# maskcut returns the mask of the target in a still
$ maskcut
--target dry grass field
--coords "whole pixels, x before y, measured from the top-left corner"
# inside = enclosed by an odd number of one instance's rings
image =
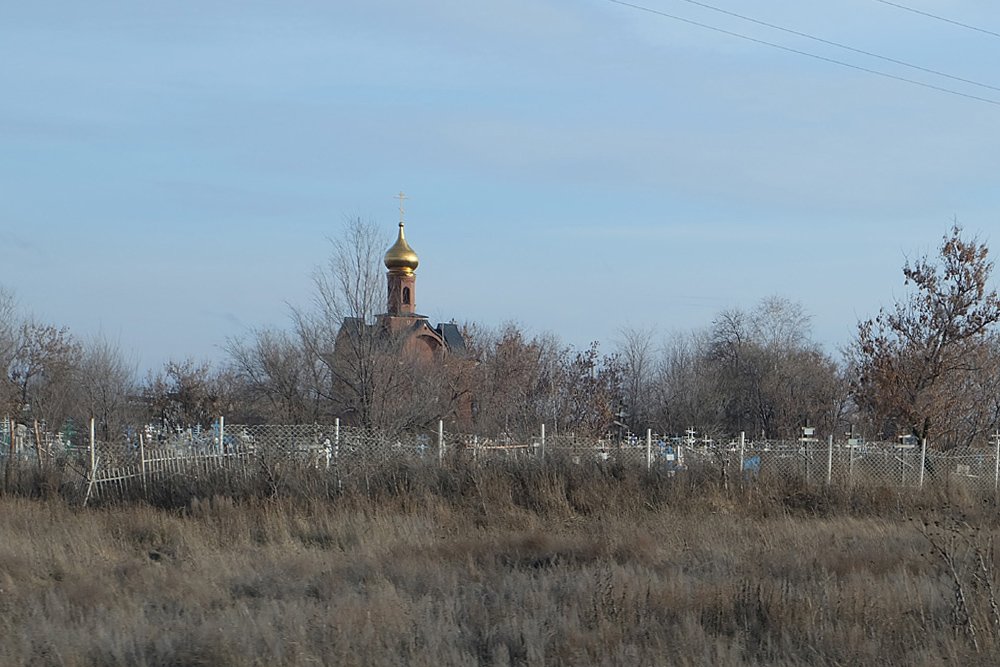
[[[708,476],[669,477],[632,468],[551,463],[386,469],[365,479],[364,487],[323,495],[316,480],[264,491],[193,497],[183,488],[164,490],[150,502],[119,502],[83,508],[40,484],[0,498],[0,665],[883,665],[996,664],[1000,655],[1000,616],[992,590],[999,584],[991,546],[998,525],[995,499],[964,496],[955,489],[923,494],[881,489],[847,491],[772,481],[725,489]]]

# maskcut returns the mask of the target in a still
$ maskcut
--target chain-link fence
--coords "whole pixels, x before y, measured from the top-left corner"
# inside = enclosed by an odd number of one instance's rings
[[[922,445],[888,443],[820,442],[785,441],[704,446],[692,445],[687,448],[685,458],[690,464],[717,465],[726,474],[746,480],[771,477],[800,479],[808,483],[833,484],[843,486],[871,486],[913,488],[945,484],[963,486],[976,491],[994,491],[1000,486],[1000,469],[996,444],[985,448],[966,448],[941,451]]]
[[[675,475],[693,469],[714,471],[726,480],[796,479],[809,484],[831,484],[844,486],[917,487],[939,484],[961,485],[976,491],[996,491],[1000,482],[997,445],[941,452],[927,446],[910,444],[819,441],[717,442],[652,434],[611,439],[561,434],[547,436],[543,427],[532,437],[495,436],[491,437],[446,432],[441,423],[431,428],[393,435],[340,425],[228,425],[221,419],[210,428],[167,433],[148,426],[128,431],[119,441],[103,441],[92,431],[73,441],[36,427],[0,423],[0,461],[5,461],[5,485],[13,462],[36,464],[39,468],[59,466],[76,477],[83,489],[85,503],[91,496],[130,495],[164,479],[202,480],[235,476],[245,480],[263,478],[273,485],[283,469],[324,471],[337,485],[389,465],[406,464],[448,465],[457,459],[470,462],[558,460],[577,465],[589,462],[641,466]]]

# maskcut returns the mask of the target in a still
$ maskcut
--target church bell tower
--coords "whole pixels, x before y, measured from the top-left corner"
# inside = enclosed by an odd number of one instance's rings
[[[400,200],[400,216],[398,238],[385,254],[384,263],[387,269],[387,284],[388,288],[387,301],[387,315],[395,317],[415,316],[415,271],[419,263],[417,255],[405,240],[403,214],[404,216],[403,202],[405,195],[401,193],[397,196]]]

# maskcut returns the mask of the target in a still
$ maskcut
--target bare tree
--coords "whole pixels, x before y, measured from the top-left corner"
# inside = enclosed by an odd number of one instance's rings
[[[664,433],[681,433],[690,427],[705,432],[725,432],[722,400],[716,389],[715,374],[708,361],[710,340],[708,331],[674,333],[662,348],[652,387],[654,402],[652,417],[652,428]]]
[[[543,418],[555,379],[552,362],[557,354],[552,339],[528,338],[516,324],[508,323],[496,332],[480,326],[466,328],[465,334],[470,354],[478,361],[475,371],[473,409],[473,427],[479,433],[504,433],[520,436],[534,433]]]
[[[802,304],[777,295],[772,295],[761,300],[748,317],[750,335],[757,344],[765,348],[777,351],[800,349],[813,346],[810,340],[811,317],[806,311]]]
[[[569,347],[565,348],[561,357],[560,371],[558,388],[561,399],[558,414],[564,429],[594,435],[607,435],[611,430],[617,414],[622,409],[624,371],[618,355],[601,355],[598,344],[595,340],[587,349],[580,350]]]
[[[988,256],[988,247],[977,239],[963,239],[960,228],[956,224],[943,239],[936,258],[922,257],[912,263],[907,261],[903,268],[905,284],[914,286],[912,293],[889,310],[882,309],[875,318],[861,322],[851,352],[855,376],[853,385],[854,397],[883,434],[911,434],[919,438],[943,438],[938,444],[945,447],[966,442],[982,432],[960,426],[976,421],[972,415],[985,398],[971,390],[985,370],[996,368],[991,356],[996,350],[993,333],[1000,316],[1000,297],[989,285],[993,265]]]
[[[627,328],[622,330],[617,347],[618,357],[621,365],[623,389],[623,406],[629,423],[635,432],[640,432],[651,426],[653,407],[653,386],[656,363],[655,334],[654,329]]]
[[[462,366],[469,376],[466,382],[472,402],[473,427],[477,433],[508,435],[521,438],[537,433],[541,424],[546,424],[550,433],[571,432],[604,435],[610,430],[614,416],[621,408],[623,375],[617,355],[601,355],[597,342],[581,350],[564,344],[552,334],[529,336],[516,324],[509,323],[495,331],[478,326],[465,327],[465,333],[470,355],[476,364]]]
[[[167,432],[177,432],[193,426],[207,427],[220,415],[231,411],[232,406],[228,400],[228,378],[223,374],[214,372],[209,364],[188,359],[180,362],[168,361],[162,370],[155,374],[148,374],[142,392],[151,419]]]
[[[30,319],[21,323],[17,333],[15,350],[7,370],[9,383],[13,387],[16,411],[25,419],[29,418],[60,425],[72,416],[74,392],[82,349],[67,329],[45,324]]]
[[[96,417],[103,436],[120,431],[126,422],[135,386],[135,362],[127,360],[117,343],[100,336],[84,345],[77,341],[69,330],[40,322],[31,317],[22,317],[18,312],[12,294],[0,287],[0,365],[4,370],[4,402],[9,414],[25,421],[36,420],[47,423],[50,428],[60,429],[70,420],[76,418],[82,422],[92,416]]]
[[[292,315],[295,329],[305,353],[320,363],[323,373],[315,378],[317,394],[325,400],[333,413],[343,413],[365,426],[379,426],[375,407],[384,401],[386,375],[391,375],[385,337],[374,327],[376,316],[385,304],[385,280],[381,268],[381,257],[389,243],[374,222],[355,218],[348,220],[342,233],[331,240],[331,253],[325,266],[318,268],[313,275],[313,301],[311,309],[294,308]]]
[[[652,393],[656,395],[655,428],[679,433],[690,426],[702,432],[735,434],[741,431],[768,438],[796,438],[802,425],[815,426],[830,434],[842,421],[845,392],[840,367],[810,339],[809,318],[800,304],[777,297],[771,297],[761,301],[753,310],[731,309],[720,313],[707,331],[674,337],[665,348]]]
[[[83,347],[78,373],[81,416],[94,417],[101,436],[106,441],[123,434],[127,425],[135,423],[135,407],[133,403],[137,393],[137,363],[123,352],[119,343],[99,334]]]
[[[307,353],[300,338],[294,337],[283,331],[267,329],[257,329],[247,339],[231,339],[227,346],[232,369],[237,378],[243,399],[241,421],[268,421],[276,423],[304,423],[318,421],[322,416],[317,388],[324,373],[316,366],[317,360]]]
[[[809,318],[800,305],[778,297],[765,298],[751,313],[733,309],[720,314],[713,326],[709,355],[715,378],[718,395],[723,401],[724,422],[731,431],[739,430],[770,438],[796,436],[800,426],[822,426],[828,431],[834,427],[822,406],[833,398],[823,395],[835,387],[836,365],[809,340]]]

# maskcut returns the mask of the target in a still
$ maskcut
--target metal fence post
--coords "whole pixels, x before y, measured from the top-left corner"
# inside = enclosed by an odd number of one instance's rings
[[[652,458],[652,434],[651,429],[647,429],[646,440],[646,460],[647,470],[651,470]]]
[[[4,470],[4,492],[10,491],[11,477],[13,470],[15,452],[14,435],[14,426],[12,418],[8,417],[6,420],[8,429],[9,443],[8,455]]]
[[[90,466],[89,470],[92,479],[93,478],[96,466],[95,419],[92,417],[90,421],[89,432],[89,455],[90,460],[89,462]]]
[[[920,461],[919,480],[918,484],[921,489],[923,488],[926,457],[927,443],[927,438],[922,439],[922,443]]]
[[[545,425],[544,422],[541,426],[540,452],[541,458],[544,459],[545,453]]]
[[[827,463],[826,484],[829,486],[832,482],[833,453],[833,436],[831,433],[828,437],[828,452]]]
[[[337,473],[337,489],[338,493],[342,493],[343,490],[341,472],[342,467],[340,463],[339,451],[340,435],[340,417],[335,418],[333,451],[338,460]]]
[[[219,415],[219,454],[221,455],[225,453],[224,441],[225,425],[225,419],[223,415]]]
[[[444,450],[444,439],[443,420],[439,419],[438,426],[438,431],[437,435],[438,443],[438,453],[439,463],[443,462]]]
[[[39,471],[43,466],[43,451],[42,436],[39,423],[36,418],[34,421],[34,434],[36,455],[38,460]]]
[[[143,492],[145,493],[147,485],[146,462],[144,448],[144,435],[140,430],[139,437],[140,469]]]
[[[88,486],[83,501],[83,506],[86,506],[93,491],[94,492],[96,472],[95,419],[92,417],[90,421],[90,426],[89,433],[90,437],[89,450],[89,463]]]
[[[745,436],[745,432],[741,430],[739,437],[739,473],[742,479],[745,462],[745,447],[746,441]]]

